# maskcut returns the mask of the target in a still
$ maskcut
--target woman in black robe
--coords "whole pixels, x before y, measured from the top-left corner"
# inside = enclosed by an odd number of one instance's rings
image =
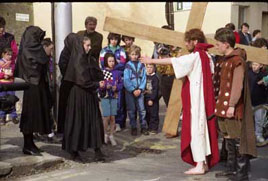
[[[23,101],[21,117],[20,125],[20,129],[23,134],[24,138],[24,142],[23,153],[31,155],[40,155],[41,150],[34,144],[33,139],[33,131],[42,134],[49,134],[51,131],[50,114],[51,96],[49,90],[47,75],[47,66],[49,59],[41,43],[45,35],[45,31],[36,26],[28,26],[23,34],[21,41],[15,70],[14,75],[25,80],[29,85],[29,89],[25,90],[23,96]]]
[[[73,45],[70,58],[64,76],[64,80],[72,82],[73,84],[68,97],[65,119],[63,139],[62,148],[71,154],[72,159],[80,158],[78,151],[85,151],[89,148],[93,148],[95,151],[95,161],[104,161],[104,156],[101,151],[101,147],[104,142],[104,137],[103,122],[99,108],[99,104],[97,94],[97,88],[104,86],[102,71],[100,69],[96,60],[88,54],[91,43],[89,37],[81,37],[77,35],[73,35],[77,37],[73,40],[72,45]]]
[[[64,76],[66,71],[69,60],[71,56],[71,52],[73,47],[73,42],[75,41],[76,35],[73,33],[71,33],[65,38],[64,43],[64,47],[60,55],[59,60],[59,66],[62,77],[61,82],[59,93],[59,100],[58,115],[57,132],[61,134],[62,133],[64,132],[64,125],[65,121],[66,107],[69,94],[71,89],[73,85],[73,83],[69,81],[64,80]]]

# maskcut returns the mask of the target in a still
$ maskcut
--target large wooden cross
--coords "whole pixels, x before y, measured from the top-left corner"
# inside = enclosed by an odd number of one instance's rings
[[[155,27],[143,24],[122,20],[115,18],[110,17],[106,17],[104,27],[103,29],[106,31],[120,34],[160,43],[177,46],[183,48],[183,54],[187,53],[184,42],[184,33],[165,29]],[[182,80],[178,79],[174,79],[173,85],[170,97],[166,116],[165,117],[165,122],[163,126],[163,132],[168,133],[172,135],[176,135],[179,122],[179,118],[181,111],[182,106],[181,101],[181,94]],[[201,29],[206,11],[207,2],[193,2],[187,25],[186,31],[193,28],[197,28]],[[236,46],[245,49],[247,53],[247,59],[256,62],[268,65],[268,52],[264,49],[237,44]],[[218,56],[218,52],[213,48],[208,51]],[[215,44],[215,40],[207,37],[208,43]]]

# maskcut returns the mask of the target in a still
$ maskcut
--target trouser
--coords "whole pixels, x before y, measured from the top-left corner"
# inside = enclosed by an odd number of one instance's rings
[[[146,114],[146,118],[145,118],[147,122],[148,126],[149,131],[150,130],[153,130],[158,131],[159,121],[159,104],[158,100],[153,101],[153,105],[151,106],[148,105],[148,103],[149,99],[145,99],[145,103],[143,104],[145,104]]]
[[[136,112],[138,111],[138,112],[140,123],[141,128],[147,128],[146,120],[145,119],[146,113],[144,103],[144,95],[142,94],[141,93],[139,97],[135,97],[132,93],[130,93],[127,91],[125,91],[126,100],[127,104],[127,110],[130,121],[131,128],[137,128],[137,121],[135,117]]]
[[[167,107],[168,105],[170,96],[173,84],[173,82],[175,77],[174,75],[168,76],[170,75],[162,75],[161,78],[161,83],[160,85],[161,93],[163,97],[164,101],[166,105]]]
[[[117,115],[115,116],[115,120],[116,124],[119,124],[121,128],[124,128],[125,127],[127,114],[126,107],[125,91],[124,87],[122,90],[118,92],[117,107]]]
[[[1,92],[0,93],[0,97],[2,97],[8,95],[15,95],[15,91],[3,91]],[[11,118],[17,118],[16,108],[14,107],[15,108],[11,110],[10,114]],[[2,110],[0,110],[0,118],[5,118],[6,116],[6,112]]]
[[[255,135],[258,136],[262,136],[263,134],[263,127],[266,114],[267,111],[265,109],[261,108],[259,109],[254,112],[255,128]],[[254,110],[254,107],[253,108]]]

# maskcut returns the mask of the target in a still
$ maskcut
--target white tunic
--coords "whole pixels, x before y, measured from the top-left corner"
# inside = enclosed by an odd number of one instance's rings
[[[208,131],[207,120],[205,111],[205,107],[203,89],[203,84],[202,63],[198,52],[196,52],[176,58],[171,59],[175,74],[177,79],[187,76],[189,80],[190,84],[191,113],[191,142],[190,144],[194,162],[198,162],[205,161],[206,156],[211,154],[210,144]],[[214,73],[214,65],[211,56],[207,54],[210,60],[210,64],[211,72]]]

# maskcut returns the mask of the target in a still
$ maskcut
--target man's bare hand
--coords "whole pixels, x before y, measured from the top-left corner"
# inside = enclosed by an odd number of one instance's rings
[[[140,62],[146,64],[150,64],[152,59],[150,57],[146,56],[141,56],[140,58]]]

